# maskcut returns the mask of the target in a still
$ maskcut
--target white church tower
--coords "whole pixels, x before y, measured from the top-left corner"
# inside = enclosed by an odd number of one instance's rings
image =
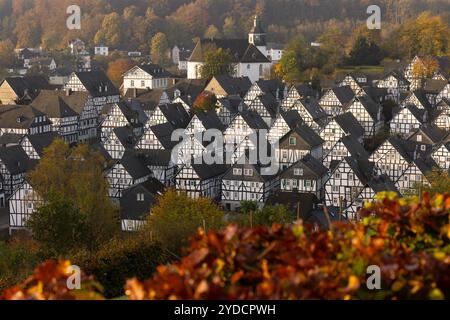
[[[268,54],[266,38],[267,34],[264,30],[262,26],[262,24],[257,14],[254,18],[254,23],[252,28],[249,34],[249,43],[255,45],[267,58]]]

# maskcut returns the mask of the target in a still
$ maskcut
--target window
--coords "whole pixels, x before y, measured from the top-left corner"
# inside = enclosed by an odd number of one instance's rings
[[[251,169],[245,169],[244,171],[244,175],[247,176],[253,176],[253,170]]]
[[[426,151],[426,145],[421,145],[421,151]]]
[[[139,202],[143,202],[145,199],[145,197],[143,193],[138,193],[137,196],[137,201]]]
[[[354,180],[354,175],[353,174],[349,174],[348,178],[349,176],[349,180]]]
[[[297,145],[297,141],[296,137],[290,137],[289,140],[289,145],[293,146]]]
[[[340,179],[341,178],[341,174],[340,173],[336,173],[336,179]]]
[[[247,66],[248,71],[251,67],[251,65],[249,63]]]
[[[237,168],[233,169],[233,175],[242,175],[242,169],[238,169]]]
[[[422,142],[422,135],[417,135],[417,142]]]
[[[141,87],[144,88],[145,86],[145,81],[141,81]]]
[[[132,81],[131,79],[130,83],[133,88],[135,84],[133,79]]]
[[[311,186],[311,181],[309,180],[305,180],[305,186],[306,188],[310,188]]]
[[[296,168],[298,169],[294,169],[294,175],[297,176],[303,176],[304,172],[304,170],[302,169]]]
[[[339,186],[333,186],[332,188],[332,192],[334,192],[338,193],[339,191]]]

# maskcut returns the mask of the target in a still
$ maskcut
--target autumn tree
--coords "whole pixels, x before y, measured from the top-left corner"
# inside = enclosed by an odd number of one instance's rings
[[[0,41],[0,67],[4,68],[10,66],[14,63],[15,56],[14,55],[14,45],[11,41],[11,40],[7,39],[7,40]]]
[[[117,47],[122,43],[123,39],[123,34],[124,30],[121,24],[121,17],[118,13],[114,12],[105,16],[102,23],[101,27],[96,34],[94,40],[95,43],[99,43],[104,42],[108,45],[112,47]]]
[[[304,71],[306,66],[307,54],[308,56],[307,48],[308,46],[305,40],[301,37],[296,37],[288,43],[286,47],[283,55],[281,59],[275,68],[275,72],[279,78],[287,82],[300,82],[302,79],[302,71]]]
[[[427,192],[433,195],[438,194],[442,194],[450,191],[450,176],[447,170],[444,171],[437,168],[434,169],[426,175],[426,177],[430,184],[426,184],[419,189],[422,191]]]
[[[192,199],[183,193],[179,193],[174,190],[168,190],[164,195],[159,198],[157,205],[153,207],[148,218],[145,232],[161,241],[161,243],[173,253],[180,254],[183,248],[188,242],[188,238],[196,233],[199,228],[219,230],[223,224],[223,212],[211,200],[204,198]]]
[[[237,38],[238,36],[238,29],[236,25],[236,22],[233,17],[226,17],[224,21],[223,29],[223,33],[226,38],[231,38],[229,39]]]
[[[400,34],[400,43],[410,58],[416,55],[428,55],[441,56],[447,54],[450,48],[450,27],[444,22],[440,16],[433,15],[429,12],[424,12],[417,17],[417,18],[406,23]]]
[[[325,64],[324,68],[327,68],[330,72],[343,63],[345,56],[345,36],[342,32],[338,26],[332,26],[323,34],[318,38],[318,42],[321,44],[320,49],[320,54],[323,55],[323,60]]]
[[[439,68],[439,64],[438,62],[434,57],[430,56],[426,56],[421,58],[416,60],[416,61],[412,66],[412,77],[420,82],[420,87],[421,87],[426,84],[425,83],[426,78],[427,79],[431,79],[438,70]]]
[[[204,35],[205,38],[213,39],[216,38],[220,38],[221,36],[221,34],[219,30],[216,26],[212,25],[210,25],[205,32]]]
[[[227,74],[228,75],[232,75],[234,71],[233,58],[229,51],[218,48],[209,50],[205,53],[204,62],[200,69],[200,74],[203,79],[209,79],[215,76]]]
[[[217,99],[215,95],[211,93],[204,91],[196,97],[196,99],[193,104],[193,107],[195,111],[200,111],[215,110],[217,101]]]
[[[95,249],[99,245],[114,236],[119,228],[117,214],[117,209],[112,203],[108,195],[109,186],[103,174],[105,160],[99,153],[89,150],[87,145],[81,144],[72,149],[62,140],[56,139],[49,147],[44,150],[44,155],[34,170],[29,173],[29,179],[37,194],[43,199],[44,203],[52,201],[55,194],[60,198],[70,202],[74,207],[84,218],[88,229],[84,238],[84,243],[89,248]],[[49,215],[55,211],[50,211],[45,213]],[[53,205],[52,209],[57,208],[61,208]]]
[[[168,54],[169,47],[166,35],[161,32],[159,32],[152,38],[151,43],[151,58],[153,63],[159,64],[164,66],[168,64],[168,58],[167,54]]]
[[[136,65],[136,63],[129,59],[128,59],[121,58],[116,60],[109,63],[108,66],[107,74],[109,78],[114,84],[116,87],[120,87],[122,85],[123,81],[123,76],[125,72],[129,70]]]
[[[349,54],[347,61],[349,65],[357,66],[368,65],[379,65],[383,57],[381,49],[375,42],[363,36],[359,36],[356,40]]]

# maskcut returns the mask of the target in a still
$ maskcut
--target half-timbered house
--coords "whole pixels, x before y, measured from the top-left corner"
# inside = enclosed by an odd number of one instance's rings
[[[4,147],[0,148],[0,174],[3,179],[3,188],[5,193],[5,197],[8,198],[24,181],[25,175],[28,171],[32,169],[36,162],[29,159],[27,155],[20,145],[13,145],[15,146]]]
[[[289,90],[285,98],[282,102],[282,108],[286,111],[290,109],[296,101],[301,100],[308,98],[317,97],[317,93],[310,85],[306,84],[299,84],[297,85],[293,85]]]
[[[396,70],[393,70],[386,75],[380,80],[378,82],[376,86],[379,88],[383,88],[387,89],[388,97],[397,103],[400,103],[402,95],[406,93],[409,89],[410,82],[406,79],[402,73]]]
[[[413,105],[410,104],[405,107],[394,110],[394,115],[390,123],[390,129],[392,134],[397,134],[405,137],[409,136],[412,132],[416,131],[421,125],[427,121],[428,111],[424,109],[420,109]]]
[[[56,132],[50,132],[34,135],[28,135],[24,136],[20,143],[21,146],[27,155],[30,159],[39,160],[43,155],[44,149],[50,146],[55,139],[59,137]]]
[[[217,100],[216,111],[218,116],[222,123],[225,127],[229,126],[231,122],[235,117],[238,113],[240,111],[244,110],[244,106],[243,102],[241,98],[225,98]]]
[[[349,104],[355,96],[353,91],[350,86],[343,86],[341,87],[334,87],[327,91],[322,97],[319,101],[319,103],[327,114],[330,116],[335,116],[341,114],[345,111]]]
[[[26,228],[26,224],[28,220],[43,202],[42,198],[39,196],[32,186],[28,181],[24,180],[22,184],[18,186],[9,199],[9,232],[12,233],[13,231],[20,230]]]
[[[7,105],[11,104],[24,105],[31,103],[38,95],[41,90],[54,90],[55,88],[49,84],[45,78],[41,76],[28,76],[24,77],[8,77],[3,80],[0,85],[0,105]]]
[[[137,110],[132,109],[128,103],[124,102],[118,102],[120,103],[108,104],[103,107],[102,113],[103,117],[101,125],[101,139],[104,140],[108,137],[115,128],[124,127],[128,127],[132,128],[135,136],[141,136],[143,132],[143,124],[139,120],[139,114]]]
[[[381,105],[375,103],[372,99],[367,96],[360,96],[354,98],[349,107],[347,112],[351,112],[361,125],[364,129],[364,137],[369,138],[374,136],[382,130],[384,123],[384,118]]]
[[[323,199],[323,188],[325,183],[328,179],[328,169],[324,167],[321,161],[310,156],[307,156],[280,173],[280,188],[282,192],[288,192],[311,193],[317,196],[318,199]]]
[[[11,105],[9,106],[0,106],[0,135],[9,133],[21,135],[30,135],[51,132],[51,122],[45,114],[32,107],[28,106]]]
[[[436,163],[441,169],[445,170],[449,170],[450,168],[450,142],[446,142],[437,146],[432,153],[432,157]]]
[[[253,83],[253,84],[246,93],[244,97],[244,101],[248,106],[256,98],[261,96],[270,95],[274,98],[276,102],[281,103],[284,99],[288,93],[288,89],[285,84],[277,80],[260,80]]]
[[[215,75],[209,82],[206,86],[204,90],[205,91],[213,94],[219,99],[230,97],[242,98],[248,91],[252,87],[252,83],[248,77],[241,77],[235,78],[228,75]]]
[[[279,162],[280,169],[284,170],[308,155],[310,155],[319,160],[323,160],[323,139],[309,127],[305,125],[301,125],[294,128],[281,138],[278,146],[275,150],[275,156]]]
[[[355,159],[368,159],[370,155],[365,149],[362,143],[354,138],[352,135],[343,137],[335,143],[331,150],[325,155],[323,162],[324,166],[330,168],[332,162],[339,161],[346,157],[351,157]]]
[[[363,143],[364,129],[353,115],[352,113],[347,112],[333,118],[325,127],[319,134],[321,138],[325,141],[324,146],[324,153],[327,154],[332,150],[337,142],[342,138],[347,136],[351,136],[360,143]]]
[[[126,150],[130,150],[134,148],[138,141],[136,136],[134,135],[133,128],[129,127],[121,127],[117,128],[114,128],[107,137],[104,138],[102,142],[104,149],[109,153],[112,158],[118,160],[122,158]]]
[[[290,110],[294,110],[298,111],[299,115],[303,119],[304,123],[310,127],[317,132],[319,132],[325,127],[328,122],[328,116],[326,112],[322,108],[318,102],[314,97],[308,97],[303,99],[295,101]]]
[[[298,111],[294,110],[287,111],[281,111],[277,118],[271,127],[268,132],[268,138],[269,142],[273,144],[278,143],[281,138],[294,128],[303,124],[303,120],[299,115]]]
[[[251,164],[248,158],[245,158],[245,161],[238,160],[225,174],[222,179],[221,196],[222,204],[227,211],[235,211],[239,210],[243,201],[251,201],[257,203],[258,207],[263,207],[270,195],[276,191],[279,185],[279,177],[275,175],[264,174],[264,168],[257,164]]]
[[[259,114],[262,119],[264,120],[268,127],[271,127],[273,123],[280,111],[279,103],[274,96],[270,93],[262,95],[256,96],[252,101],[248,101],[247,104],[250,110],[255,112]]]

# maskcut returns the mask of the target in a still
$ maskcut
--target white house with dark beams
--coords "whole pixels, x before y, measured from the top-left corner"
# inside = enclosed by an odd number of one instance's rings
[[[36,135],[27,135],[23,137],[20,143],[21,146],[27,155],[30,159],[39,160],[43,155],[44,149],[50,146],[54,140],[60,136],[55,132],[49,132],[45,133]]]
[[[235,164],[227,171],[222,179],[222,189],[221,187],[222,198],[221,202],[227,211],[235,211],[239,210],[243,201],[249,201],[256,202],[259,207],[263,207],[270,195],[276,191],[279,185],[279,178],[275,175],[264,175],[260,165],[249,164],[249,159],[245,157],[245,161],[239,161]]]
[[[408,105],[405,107],[394,110],[395,115],[393,117],[390,124],[390,129],[392,134],[397,134],[405,137],[409,136],[412,132],[416,131],[420,126],[428,120],[428,111],[424,109],[420,109],[413,105]]]
[[[298,100],[291,106],[290,110],[294,110],[298,111],[299,115],[303,119],[304,123],[310,127],[317,132],[319,132],[325,127],[328,122],[328,116],[326,112],[322,108],[318,102],[314,97],[308,97],[304,99]]]
[[[130,89],[165,89],[168,87],[169,79],[171,78],[171,74],[162,67],[156,64],[145,64],[133,67],[123,75],[124,80],[123,83],[123,89],[125,93]]]
[[[372,99],[367,96],[361,96],[359,97],[355,97],[351,103],[347,111],[352,113],[364,129],[364,137],[369,138],[374,136],[381,131],[384,125],[384,117],[382,111],[382,106],[373,101]]]
[[[28,171],[32,169],[36,162],[29,159],[27,155],[20,145],[15,145],[7,147],[0,147],[0,174],[3,179],[3,188],[6,198],[12,195],[15,190],[24,182],[25,176]]]
[[[325,141],[324,146],[324,153],[327,154],[332,150],[337,142],[344,137],[348,136],[352,136],[355,140],[362,144],[364,135],[364,129],[353,115],[352,113],[347,112],[337,116],[331,120],[319,134],[321,138]]]
[[[410,82],[405,78],[403,74],[395,70],[393,70],[387,74],[380,80],[378,82],[376,86],[379,88],[383,88],[387,89],[388,97],[397,103],[400,103],[401,97],[409,90]]]
[[[319,103],[327,114],[330,116],[335,116],[341,114],[346,111],[346,109],[351,102],[355,95],[350,86],[343,86],[341,87],[334,87],[327,91],[322,97],[319,101]]]
[[[370,155],[365,149],[362,143],[354,138],[353,136],[349,135],[350,136],[345,136],[335,143],[331,150],[325,155],[323,162],[324,166],[330,168],[332,162],[340,161],[346,157],[351,157],[355,159],[368,159]]]
[[[449,170],[450,168],[450,142],[446,142],[441,144],[436,147],[432,154],[432,157],[436,163],[437,164],[438,164],[441,169],[445,170]]]
[[[25,135],[29,134],[31,135],[49,132],[52,130],[51,126],[51,122],[45,114],[33,107],[28,106],[9,105],[0,107],[0,135],[11,133],[12,134]]]
[[[273,144],[277,142],[290,131],[294,129],[294,128],[303,124],[303,120],[299,114],[296,110],[292,110],[288,111],[281,111],[277,118],[269,130],[268,134],[268,138],[269,142]]]
[[[9,232],[20,230],[26,228],[26,222],[36,210],[43,203],[42,199],[33,188],[28,181],[24,181],[14,192],[9,199]]]
[[[328,179],[328,169],[318,160],[310,156],[305,157],[287,169],[280,173],[280,188],[282,192],[290,192],[311,193],[317,196],[318,200],[323,198],[323,188],[325,183]]]

